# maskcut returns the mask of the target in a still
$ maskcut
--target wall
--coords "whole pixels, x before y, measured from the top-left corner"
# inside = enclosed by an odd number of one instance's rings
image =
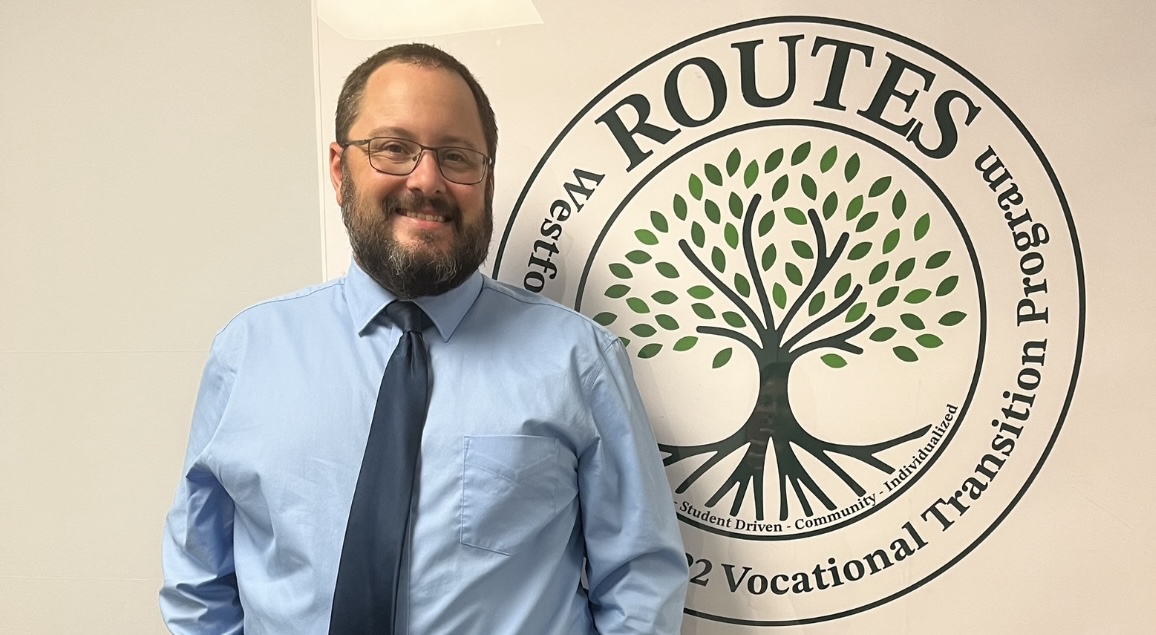
[[[129,0],[97,2],[0,2],[0,339],[0,634],[163,633],[156,603],[161,527],[177,481],[199,374],[213,333],[233,314],[250,303],[321,279],[321,261],[311,9],[309,0],[193,3]]]

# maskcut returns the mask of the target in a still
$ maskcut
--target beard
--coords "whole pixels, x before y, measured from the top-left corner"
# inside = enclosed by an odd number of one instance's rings
[[[402,300],[443,294],[461,285],[479,268],[486,258],[493,228],[492,209],[492,191],[487,187],[482,218],[467,223],[459,208],[442,198],[428,198],[418,191],[407,190],[387,196],[378,209],[362,199],[347,169],[343,165],[342,192],[342,218],[349,234],[353,254],[358,264],[376,282]],[[415,244],[403,245],[392,230],[390,221],[399,211],[427,208],[448,217],[455,230],[453,240],[444,247],[437,243],[438,236],[431,233],[420,233],[413,237]]]

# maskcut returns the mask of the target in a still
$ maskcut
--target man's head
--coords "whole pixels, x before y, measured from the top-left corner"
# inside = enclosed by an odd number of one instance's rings
[[[428,45],[410,44],[387,48],[365,61],[348,76],[339,98],[336,119],[336,142],[330,145],[330,174],[357,263],[380,284],[402,298],[441,294],[463,283],[484,261],[492,232],[493,161],[497,142],[497,128],[488,99],[469,71],[450,55]],[[415,146],[407,142],[430,148],[463,148],[469,156],[486,155],[491,165],[482,167],[477,184],[447,163],[458,160],[459,152],[422,149],[415,167],[412,161],[389,164],[381,150]],[[404,140],[394,146],[381,138]],[[412,167],[410,174],[396,175]]]

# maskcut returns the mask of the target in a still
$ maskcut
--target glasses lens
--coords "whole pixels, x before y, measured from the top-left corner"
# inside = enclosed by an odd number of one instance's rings
[[[486,157],[482,153],[469,149],[453,147],[437,148],[438,164],[444,177],[451,181],[461,184],[473,184],[482,180],[486,165]]]
[[[421,151],[421,147],[414,143],[403,139],[389,138],[374,138],[369,141],[367,149],[372,167],[382,172],[397,175],[404,175],[412,172],[415,165],[414,160]]]

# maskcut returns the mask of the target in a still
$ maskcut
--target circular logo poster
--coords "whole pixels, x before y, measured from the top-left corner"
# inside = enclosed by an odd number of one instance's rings
[[[1082,346],[1084,298],[1079,250],[1068,207],[1050,165],[1018,117],[978,79],[943,55],[910,39],[870,26],[822,17],[767,18],[718,28],[672,46],[627,72],[588,103],[553,142],[529,178],[504,231],[493,276],[575,307],[618,335],[628,351],[656,433],[683,533],[691,575],[686,613],[713,621],[763,626],[811,623],[853,614],[906,594],[947,570],[995,529],[1031,484],[1057,437],[1074,388]]]

